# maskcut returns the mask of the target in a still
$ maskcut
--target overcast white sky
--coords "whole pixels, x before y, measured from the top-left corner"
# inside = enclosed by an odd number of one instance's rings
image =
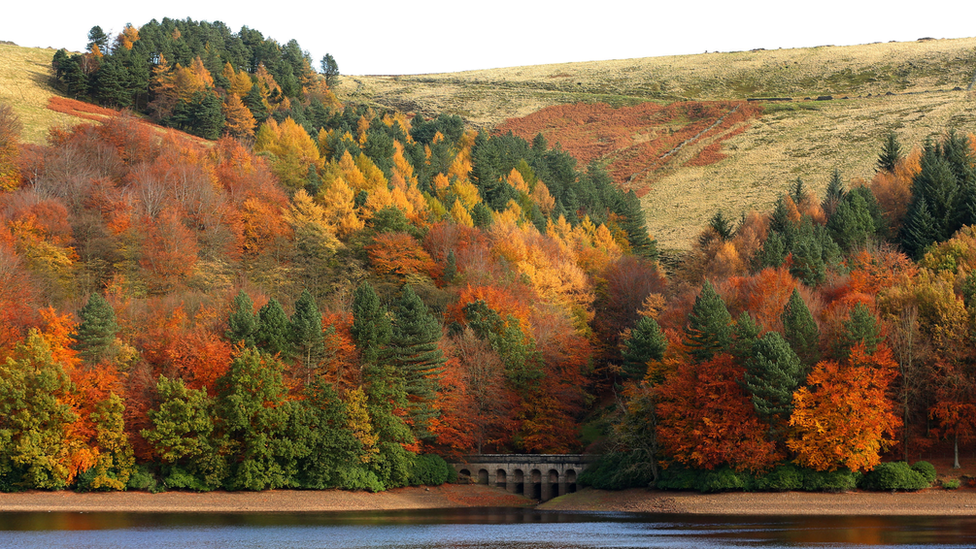
[[[323,55],[332,53],[342,74],[416,74],[555,63],[725,51],[861,44],[892,41],[911,41],[922,37],[959,38],[976,35],[976,2],[922,2],[843,0],[681,1],[613,0],[591,1],[586,3],[515,0],[452,1],[446,0],[387,0],[328,2],[216,2],[179,0],[148,2],[105,0],[86,2],[12,0],[0,20],[0,39],[31,47],[51,47],[82,51],[89,29],[97,24],[114,37],[128,22],[138,27],[154,18],[222,21],[235,32],[246,25],[283,44],[294,38],[312,56],[316,70]]]

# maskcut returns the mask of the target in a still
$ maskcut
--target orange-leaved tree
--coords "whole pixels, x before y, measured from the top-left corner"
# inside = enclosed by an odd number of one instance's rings
[[[870,470],[881,461],[881,453],[894,443],[894,436],[901,423],[888,396],[889,385],[897,374],[897,367],[888,348],[881,345],[874,354],[868,354],[863,343],[858,343],[851,351],[849,358],[843,361],[821,361],[807,378],[808,385],[794,392],[794,410],[789,422],[794,431],[787,440],[787,447],[796,454],[796,461],[799,465],[821,471],[831,471],[844,467],[854,471]]]

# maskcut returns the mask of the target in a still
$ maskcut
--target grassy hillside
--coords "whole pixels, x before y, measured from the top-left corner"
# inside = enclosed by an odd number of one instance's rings
[[[766,208],[799,176],[815,191],[822,191],[834,169],[839,169],[846,180],[871,177],[882,137],[893,128],[905,145],[919,145],[926,137],[949,128],[976,131],[976,94],[968,90],[976,72],[976,38],[836,47],[721,53],[508,68],[445,74],[406,76],[345,76],[336,90],[341,98],[430,115],[442,112],[460,115],[474,127],[489,129],[510,118],[523,117],[548,106],[581,102],[605,102],[613,106],[627,106],[649,101],[664,103],[683,100],[728,100],[758,98],[792,98],[790,102],[765,102],[765,114],[743,132],[723,142],[724,161],[706,166],[690,166],[672,160],[657,170],[642,175],[649,190],[642,198],[651,231],[664,248],[687,248],[705,222],[720,208],[733,218],[748,208]],[[0,43],[0,101],[11,103],[23,120],[25,142],[42,142],[50,125],[75,123],[79,120],[44,108],[52,94],[49,69],[54,50],[24,48]]]
[[[459,114],[475,126],[491,128],[509,118],[526,116],[546,106],[579,102],[606,102],[617,107],[646,101],[713,100],[792,97],[791,102],[765,102],[766,114],[743,133],[726,141],[722,151],[729,157],[719,163],[701,167],[667,165],[666,170],[650,175],[654,180],[643,200],[651,231],[665,248],[687,248],[705,222],[719,209],[734,217],[750,208],[768,206],[799,176],[818,193],[825,187],[834,168],[847,180],[871,177],[883,136],[894,129],[904,145],[919,145],[927,136],[952,128],[976,132],[976,95],[968,89],[976,73],[976,38],[836,47],[722,53],[521,67],[418,76],[345,76],[338,90],[342,99],[352,99],[429,115],[439,112]],[[816,100],[829,95],[833,100]]]
[[[72,125],[83,121],[75,117],[57,113],[46,108],[49,98],[57,94],[51,85],[51,63],[55,50],[49,49],[26,48],[6,43],[0,43],[0,103],[8,103],[19,116],[24,126],[22,138],[24,142],[37,143],[44,142],[49,127],[60,124]]]

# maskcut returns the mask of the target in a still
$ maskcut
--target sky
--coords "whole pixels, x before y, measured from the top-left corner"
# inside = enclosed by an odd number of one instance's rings
[[[935,0],[923,3],[836,0],[793,1],[711,0],[688,1],[606,0],[558,3],[535,0],[498,0],[467,2],[442,0],[372,0],[368,2],[219,2],[175,0],[156,2],[101,0],[97,2],[38,1],[12,2],[0,20],[0,41],[10,41],[24,47],[49,47],[83,51],[89,29],[97,25],[114,37],[128,22],[137,27],[155,18],[221,21],[235,32],[245,25],[283,44],[294,38],[311,56],[315,69],[326,52],[333,55],[343,75],[419,74],[584,61],[620,59],[712,52],[860,44],[894,41],[912,41],[922,37],[957,38],[976,36],[976,3]]]

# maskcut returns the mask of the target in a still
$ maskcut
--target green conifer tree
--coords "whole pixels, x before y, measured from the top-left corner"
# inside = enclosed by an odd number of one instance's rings
[[[421,439],[431,438],[430,421],[438,415],[433,406],[439,385],[438,380],[443,372],[446,360],[438,344],[442,332],[440,324],[409,285],[404,285],[395,313],[390,342],[390,355],[392,363],[398,373],[403,379],[408,401],[408,411],[413,422],[414,434]]]
[[[112,350],[118,328],[114,311],[109,303],[99,293],[93,293],[79,312],[80,322],[74,335],[76,341],[73,347],[84,361],[92,365],[96,364],[108,357]]]
[[[696,300],[688,319],[688,323],[685,329],[685,343],[690,349],[690,353],[697,361],[702,362],[709,360],[716,354],[729,350],[732,342],[732,318],[725,303],[715,290],[714,286],[706,280]]]
[[[885,171],[893,173],[896,166],[902,157],[902,150],[894,131],[889,131],[887,135],[881,152],[877,162],[877,172]]]
[[[280,302],[272,298],[266,305],[261,308],[258,315],[259,319],[258,328],[255,338],[256,345],[270,355],[288,356],[291,349],[291,343],[289,339],[289,323],[288,318]]]
[[[628,339],[623,342],[624,347],[622,353],[623,362],[622,366],[624,375],[629,378],[639,380],[645,378],[647,371],[647,363],[651,360],[658,360],[662,359],[667,348],[667,340],[656,321],[652,318],[645,316],[641,316],[636,323]]]
[[[883,340],[877,320],[864,303],[857,303],[850,312],[848,320],[843,322],[845,330],[838,339],[836,353],[838,358],[845,359],[850,355],[851,349],[859,343],[863,343],[868,354],[872,354],[876,351],[878,346]]]
[[[798,290],[794,289],[781,317],[783,324],[784,338],[806,367],[811,367],[820,359],[819,346],[819,329],[805,302],[800,295]]]
[[[255,337],[258,331],[259,325],[259,320],[254,311],[254,304],[248,294],[241,290],[234,299],[232,310],[228,320],[228,329],[225,333],[225,337],[233,343],[243,342],[247,346],[251,347],[255,346]]]
[[[778,332],[767,332],[754,343],[751,355],[745,362],[744,386],[751,395],[757,415],[771,426],[774,433],[783,434],[793,408],[793,394],[806,378],[805,368],[786,340]]]
[[[292,346],[291,353],[299,359],[300,374],[306,383],[310,383],[325,354],[325,347],[322,324],[322,316],[313,297],[307,290],[303,290],[302,294],[295,304],[295,309],[289,323],[289,334]]]

